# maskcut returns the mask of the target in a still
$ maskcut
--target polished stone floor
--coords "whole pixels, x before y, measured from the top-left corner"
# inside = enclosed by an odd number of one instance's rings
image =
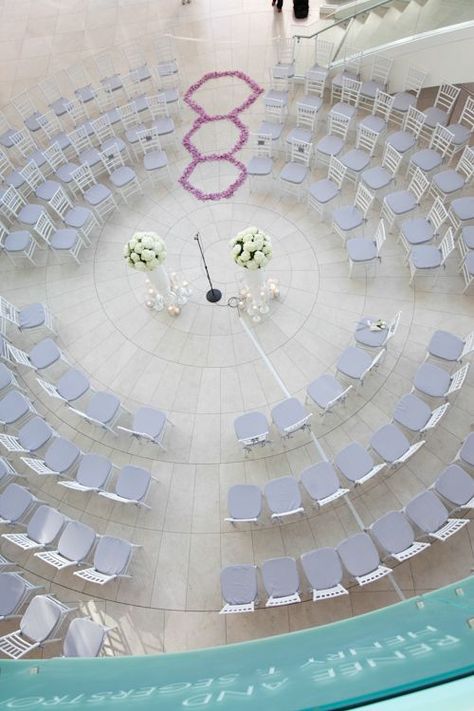
[[[318,511],[305,499],[305,516],[282,525],[273,525],[267,512],[258,527],[225,524],[228,486],[245,482],[262,485],[269,479],[290,473],[297,475],[321,456],[309,434],[299,433],[283,444],[272,432],[273,445],[246,456],[238,447],[232,428],[235,417],[253,408],[268,413],[284,395],[277,379],[250,339],[236,311],[225,304],[238,291],[241,275],[229,256],[228,240],[237,232],[254,223],[272,237],[274,252],[267,274],[279,280],[280,295],[260,324],[247,323],[289,393],[303,400],[306,385],[324,372],[333,372],[338,355],[351,343],[355,325],[364,314],[388,319],[401,310],[401,326],[377,372],[348,401],[346,408],[322,420],[315,410],[312,429],[328,458],[355,439],[366,446],[374,430],[390,420],[396,401],[409,390],[432,332],[439,327],[463,335],[473,329],[473,292],[463,295],[456,253],[435,285],[432,278],[418,278],[412,288],[396,234],[390,235],[377,271],[357,272],[350,280],[343,241],[302,202],[282,193],[277,182],[243,187],[228,201],[202,203],[183,190],[176,182],[190,159],[179,142],[166,148],[171,162],[171,180],[152,187],[143,180],[143,195],[114,213],[81,257],[81,266],[42,252],[40,267],[12,269],[4,256],[0,261],[1,293],[18,305],[37,300],[46,303],[58,320],[58,342],[72,363],[86,372],[95,388],[115,392],[130,411],[145,403],[166,410],[174,425],[166,435],[166,452],[94,429],[41,391],[31,372],[21,374],[40,411],[57,430],[87,451],[104,453],[118,466],[131,462],[149,469],[158,481],[152,487],[149,512],[121,506],[94,495],[67,491],[50,478],[28,477],[33,491],[71,517],[88,523],[99,533],[120,536],[143,546],[134,557],[128,579],[96,589],[63,570],[52,577],[43,562],[4,543],[1,552],[16,559],[30,580],[38,580],[65,601],[79,601],[84,612],[116,627],[107,654],[143,654],[225,644],[327,623],[396,602],[399,598],[388,578],[341,598],[316,604],[306,601],[286,608],[260,609],[252,615],[220,616],[219,572],[223,565],[242,562],[257,563],[278,555],[295,556],[319,546],[334,545],[360,529],[350,509],[342,500]],[[0,86],[3,103],[23,87],[103,49],[138,41],[145,25],[144,47],[150,52],[154,33],[170,31],[183,38],[178,43],[183,90],[207,71],[239,68],[267,87],[266,69],[273,60],[272,36],[292,26],[289,1],[281,18],[265,5],[255,9],[254,0],[194,0],[192,4],[137,2],[58,2],[1,2],[0,55],[4,59]],[[451,461],[474,422],[474,391],[472,373],[436,431],[408,464],[391,473],[385,473],[351,493],[351,500],[365,526],[389,510],[398,509],[434,481],[440,470]],[[167,241],[169,269],[183,275],[193,287],[193,296],[178,318],[146,310],[144,276],[128,269],[122,257],[122,244],[137,230],[155,230]],[[472,523],[444,544],[437,542],[419,556],[394,568],[394,579],[407,598],[469,575],[473,560]],[[218,114],[241,100],[242,88],[236,80],[223,80],[223,84],[202,89],[204,102]],[[224,122],[203,132],[199,140],[204,150],[223,150],[234,141],[234,129]],[[211,273],[225,297],[217,306],[205,302],[207,283],[193,236],[199,231]],[[210,192],[233,180],[232,168],[202,168],[195,181]],[[254,130],[263,116],[260,99],[241,118]],[[179,140],[191,125],[195,115],[186,107],[176,119]],[[371,210],[364,234],[373,234],[381,208]],[[350,203],[354,192],[350,185],[345,188],[339,204]],[[15,343],[28,348],[34,338],[26,336]],[[48,374],[53,383],[62,371],[59,365]],[[322,177],[326,170],[317,164],[312,176]],[[315,135],[324,133],[324,115]]]

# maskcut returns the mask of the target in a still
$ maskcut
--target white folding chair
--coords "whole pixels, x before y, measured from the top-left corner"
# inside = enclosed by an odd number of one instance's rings
[[[386,91],[389,76],[393,63],[393,58],[378,54],[373,54],[371,67],[368,79],[362,82],[359,105],[363,108],[372,108],[378,91]]]
[[[350,120],[346,115],[342,114],[333,113],[328,116],[328,133],[319,140],[315,145],[315,160],[324,163],[329,163],[332,157],[338,156],[343,149],[349,128]]]
[[[468,95],[459,118],[457,121],[448,125],[448,129],[454,134],[454,137],[448,154],[453,155],[464,148],[465,145],[469,145],[474,128],[474,97]]]
[[[391,120],[401,126],[406,116],[408,110],[411,106],[415,107],[423,85],[430,72],[412,65],[409,65],[407,72],[404,89],[402,91],[395,93],[391,116]]]
[[[425,174],[430,174],[442,165],[443,161],[448,154],[454,135],[449,129],[438,124],[431,136],[429,147],[420,151],[415,152],[411,156],[407,170],[407,175],[411,176],[417,168],[421,169]]]
[[[273,104],[265,105],[264,120],[259,125],[257,132],[258,134],[271,135],[273,142],[278,146],[281,138],[286,118],[286,113],[285,106],[283,101],[274,99],[272,103]]]
[[[411,106],[410,106],[407,111],[400,130],[389,135],[386,139],[385,144],[391,145],[392,147],[404,156],[408,156],[415,147],[424,123],[426,117],[424,113]]]
[[[143,165],[145,170],[145,174],[151,182],[165,178],[171,179],[169,168],[168,156],[164,150],[162,150],[160,138],[157,129],[151,128],[139,133],[138,131],[137,135],[143,156]]]
[[[413,246],[430,242],[439,235],[441,227],[448,220],[448,212],[443,203],[442,199],[438,197],[433,204],[426,217],[416,217],[401,223],[400,228],[399,239],[408,254]]]
[[[429,185],[429,180],[421,170],[417,169],[413,175],[408,186],[407,190],[398,191],[387,194],[383,199],[381,217],[386,224],[388,232],[391,232],[398,219],[417,209],[421,201],[428,191]]]
[[[291,144],[290,161],[285,164],[280,172],[279,177],[280,185],[284,191],[297,196],[298,201],[303,198],[304,189],[309,173],[309,168],[312,152],[313,145],[314,144],[294,139]]]
[[[275,77],[292,79],[295,74],[295,38],[291,37],[284,37],[278,36],[275,42],[277,58],[277,64],[273,66],[273,72]]]
[[[296,126],[292,128],[286,136],[287,158],[291,156],[292,147],[294,142],[300,142],[311,143],[313,138],[313,134],[317,117],[317,110],[312,106],[302,103],[298,103],[296,110]]]
[[[413,247],[410,252],[408,261],[410,269],[410,279],[409,283],[412,284],[417,272],[422,272],[425,274],[434,270],[437,272],[436,277],[438,277],[442,267],[444,270],[446,261],[455,248],[452,228],[449,228],[438,247],[433,245],[418,245]]]
[[[42,133],[45,137],[47,146],[54,143],[58,144],[62,150],[67,151],[71,146],[71,142],[68,134],[64,131],[61,123],[54,111],[48,111],[40,117],[39,121]]]
[[[363,171],[360,177],[362,183],[371,190],[378,199],[381,199],[387,190],[396,179],[397,174],[403,160],[403,155],[399,153],[391,145],[385,145],[382,163],[380,166],[370,167]]]
[[[332,79],[331,84],[331,104],[334,104],[336,100],[340,100],[342,92],[343,79],[348,78],[358,80],[360,75],[360,71],[362,56],[362,51],[355,47],[346,44],[344,49],[343,66],[342,71],[338,72]]]
[[[362,532],[354,535],[346,539],[336,547],[337,552],[347,572],[354,578],[360,587],[376,581],[392,572],[391,568],[381,564],[380,556],[373,541],[367,533]]]
[[[78,265],[80,264],[79,255],[80,251],[84,244],[77,230],[67,228],[57,229],[47,213],[44,210],[39,217],[34,227],[36,233],[52,250],[58,254],[69,253]]]
[[[342,81],[342,85],[340,101],[334,104],[330,110],[328,116],[335,114],[341,114],[347,117],[352,122],[356,115],[359,102],[362,83],[356,79],[348,77],[344,77]]]
[[[55,180],[47,180],[33,160],[30,160],[23,168],[20,172],[32,191],[38,199],[46,201],[50,200],[52,196],[61,185]]]
[[[418,528],[421,532],[427,536],[443,542],[459,531],[459,530],[469,523],[469,519],[450,518],[448,510],[442,502],[433,491],[428,490],[421,493],[416,496],[405,506],[404,511],[407,516]]]
[[[127,572],[131,561],[134,550],[141,547],[128,541],[119,538],[107,536],[100,536],[94,552],[93,566],[73,572],[73,574],[84,581],[100,585],[104,585],[108,582],[122,578],[132,578]]]
[[[334,43],[323,39],[317,35],[315,36],[314,59],[314,63],[310,71],[317,71],[323,74],[325,81],[329,73],[329,66],[330,66],[334,51]]]
[[[88,165],[82,165],[72,173],[72,177],[87,204],[93,211],[98,220],[102,223],[108,214],[114,211],[118,206],[111,190],[105,185],[97,182],[91,169]]]
[[[92,101],[95,97],[96,93],[90,76],[83,62],[79,64],[68,67],[65,71],[73,88],[74,94],[81,103],[86,104]]]
[[[342,185],[346,172],[346,167],[333,155],[330,160],[328,174],[327,178],[322,179],[311,184],[308,189],[308,196],[307,200],[308,206],[316,212],[324,219],[327,208],[332,201],[339,197]]]
[[[172,142],[176,148],[178,147],[174,121],[170,116],[165,94],[161,93],[147,95],[146,100],[151,120],[150,128],[154,129],[160,138],[170,143]]]
[[[317,115],[323,104],[325,84],[327,76],[327,72],[319,70],[310,70],[305,74],[304,94],[297,102],[296,106],[303,105],[312,107],[316,114],[316,121],[317,119]]]
[[[21,331],[44,327],[54,334],[56,333],[54,326],[54,321],[53,316],[46,306],[41,303],[36,303],[21,307],[17,307],[0,295],[0,315],[13,324]]]
[[[266,178],[273,179],[272,137],[271,134],[255,134],[252,136],[253,148],[253,155],[246,165],[250,192],[252,192],[254,179],[259,178]]]
[[[377,368],[385,353],[385,347],[374,356],[370,353],[355,346],[350,346],[343,351],[338,359],[336,365],[336,370],[344,376],[355,381],[358,386],[362,386],[368,374],[369,374]]]
[[[40,127],[38,120],[41,116],[41,113],[34,104],[30,94],[26,91],[24,91],[10,100],[12,104],[20,116],[26,127],[32,132],[39,131]]]
[[[24,230],[16,231],[10,231],[0,220],[0,251],[3,250],[12,264],[16,267],[16,257],[25,258],[35,266],[37,265],[34,256],[37,246],[38,246],[36,241],[29,231]]]
[[[44,646],[45,642],[57,641],[52,639],[53,634],[59,630],[66,615],[74,610],[54,599],[51,595],[37,595],[30,602],[27,609],[21,618],[19,628],[13,632],[0,637],[0,653],[12,659],[19,659],[35,649]]]
[[[255,565],[231,565],[222,569],[220,576],[222,596],[225,603],[219,614],[235,614],[254,611],[258,600],[257,570]]]
[[[357,184],[363,171],[367,168],[374,154],[378,138],[378,134],[371,129],[365,126],[359,125],[357,132],[357,137],[355,147],[343,154],[340,158],[341,163],[346,167],[346,177],[351,181]]]
[[[279,105],[283,105],[285,114],[288,114],[289,104],[290,81],[288,77],[281,77],[275,75],[274,69],[270,69],[270,88],[264,95],[263,99],[265,107]]]
[[[474,172],[474,149],[469,146],[466,146],[455,168],[449,168],[439,172],[433,176],[430,188],[430,194],[436,197],[441,197],[444,202],[451,200],[454,195],[468,186],[472,179]]]
[[[374,239],[358,238],[347,239],[346,246],[347,257],[349,262],[349,275],[351,278],[354,265],[362,265],[367,268],[371,264],[376,264],[381,261],[380,253],[386,238],[386,232],[383,220],[380,220],[375,233]]]
[[[124,153],[129,160],[129,157],[126,145],[124,141],[116,135],[110,119],[107,114],[104,114],[95,119],[90,122],[99,146],[99,152],[113,154],[117,152]]]
[[[300,559],[306,577],[311,587],[309,591],[312,595],[313,602],[349,594],[347,589],[342,585],[343,573],[341,561],[335,549],[327,547],[317,549],[303,554]]]
[[[145,502],[150,489],[153,479],[150,473],[142,468],[130,465],[126,465],[119,472],[115,486],[115,492],[105,491],[99,491],[99,495],[116,502],[128,504],[130,503],[150,509],[150,506]]]
[[[81,205],[73,205],[73,204],[63,189],[60,186],[48,203],[51,208],[60,218],[66,227],[77,230],[82,240],[86,246],[90,246],[91,242],[90,236],[95,229],[99,228],[100,224],[93,211]]]
[[[385,133],[388,127],[389,122],[394,101],[394,97],[386,92],[377,89],[375,95],[375,100],[373,103],[371,114],[363,118],[358,125],[368,128],[376,132],[379,137]]]
[[[73,171],[79,167],[79,163],[75,163],[68,160],[68,159],[58,144],[53,143],[53,144],[44,150],[44,155],[49,166],[54,174],[55,178],[59,179],[73,194],[77,193],[77,188],[75,185],[71,175]]]
[[[68,567],[77,566],[84,562],[91,552],[97,539],[97,535],[92,528],[78,521],[69,521],[62,532],[57,545],[57,549],[37,552],[33,555],[57,570],[62,570]]]
[[[339,207],[334,210],[332,214],[332,229],[340,236],[343,241],[352,234],[354,230],[362,228],[367,220],[367,214],[375,198],[373,194],[363,184],[359,182],[353,204]]]
[[[171,424],[167,417],[165,412],[154,408],[146,407],[140,407],[133,415],[131,428],[127,428],[122,426],[117,427],[118,430],[123,431],[140,440],[146,440],[158,445],[162,450],[167,451],[163,444],[167,423]]]
[[[438,124],[445,126],[447,125],[455,104],[460,93],[460,88],[448,83],[442,83],[438,90],[434,105],[424,110],[426,117],[422,130],[422,137],[429,138],[437,125]]]
[[[119,73],[116,69],[114,59],[111,52],[102,52],[104,53],[94,56],[94,62],[100,82],[106,91],[111,92],[115,92],[123,87],[122,80]]]
[[[100,154],[102,161],[109,176],[109,179],[114,189],[127,205],[129,202],[130,198],[138,193],[142,193],[142,189],[135,171],[129,165],[125,165],[124,157],[119,150],[115,150],[111,147],[112,152],[105,151]]]

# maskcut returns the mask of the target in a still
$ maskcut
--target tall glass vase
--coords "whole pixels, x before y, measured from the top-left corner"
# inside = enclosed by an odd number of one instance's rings
[[[247,292],[245,297],[246,301],[245,307],[248,314],[256,322],[261,321],[261,314],[265,314],[269,312],[268,300],[269,296],[265,276],[265,272],[263,268],[255,270],[245,269],[244,283]]]
[[[171,293],[171,284],[169,276],[163,265],[159,265],[155,270],[146,272],[146,274],[151,283],[156,290],[158,295],[162,297],[165,303],[170,299]]]

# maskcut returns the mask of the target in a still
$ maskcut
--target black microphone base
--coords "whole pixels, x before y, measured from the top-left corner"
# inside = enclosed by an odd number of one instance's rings
[[[206,294],[206,298],[209,302],[214,303],[218,302],[222,297],[222,292],[215,288],[211,288]]]

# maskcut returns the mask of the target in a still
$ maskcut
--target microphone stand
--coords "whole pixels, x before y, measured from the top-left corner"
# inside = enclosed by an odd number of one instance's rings
[[[206,275],[210,286],[210,290],[206,294],[206,298],[209,302],[214,303],[218,302],[222,297],[222,292],[218,289],[214,288],[210,277],[207,265],[201,243],[200,238],[199,232],[194,236],[194,240],[198,242],[197,243],[200,251]]]

